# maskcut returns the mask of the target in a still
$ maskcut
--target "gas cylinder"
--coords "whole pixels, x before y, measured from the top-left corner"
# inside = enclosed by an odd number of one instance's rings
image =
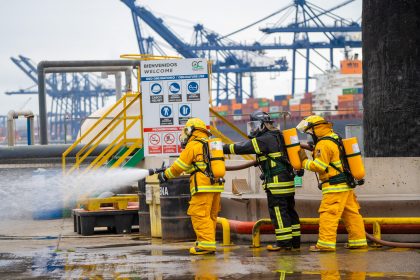
[[[208,140],[208,143],[210,159],[211,169],[215,178],[223,178],[225,175],[226,171],[224,157],[223,148],[223,144],[220,138],[213,138]]]
[[[292,128],[283,131],[283,135],[288,156],[290,162],[292,166],[295,170],[299,170],[302,168],[301,163],[301,161],[299,157],[299,150],[301,149],[299,139],[298,137],[296,128]]]
[[[352,137],[352,138],[343,139],[342,141],[344,146],[345,154],[349,165],[350,171],[354,178],[358,180],[359,180],[363,179],[365,175],[365,171],[359,146],[356,137]]]

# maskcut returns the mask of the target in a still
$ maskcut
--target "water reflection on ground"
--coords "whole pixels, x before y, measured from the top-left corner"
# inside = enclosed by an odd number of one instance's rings
[[[245,245],[220,248],[216,255],[196,256],[190,256],[187,251],[189,243],[159,244],[144,240],[141,244],[107,244],[111,246],[93,246],[85,245],[72,250],[64,248],[58,251],[55,245],[33,251],[23,251],[18,254],[6,253],[0,253],[0,278],[5,279],[201,279],[205,280],[216,279],[348,279],[356,280],[369,279],[420,279],[420,254],[418,250],[403,250],[375,249],[352,251],[342,249],[335,253],[309,253],[306,246],[299,252],[282,253],[268,252],[263,248],[252,249]]]

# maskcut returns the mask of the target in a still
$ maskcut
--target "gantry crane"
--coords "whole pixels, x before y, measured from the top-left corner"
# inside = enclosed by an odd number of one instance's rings
[[[144,7],[137,5],[134,0],[120,0],[130,8],[135,28],[140,53],[145,53],[148,51],[146,43],[147,39],[144,38],[139,19],[144,22],[157,33],[173,48],[181,55],[186,58],[195,58],[200,57],[215,60],[212,69],[216,76],[216,103],[220,103],[223,99],[227,99],[233,94],[238,102],[242,103],[243,96],[254,97],[253,73],[258,72],[280,72],[289,70],[287,62],[284,58],[274,59],[269,59],[252,52],[245,54],[236,52],[226,49],[226,46],[231,43],[228,39],[221,40],[219,34],[208,30],[202,25],[198,24],[194,26],[194,39],[191,44],[187,44],[172,31],[161,19],[157,17],[150,11]],[[248,76],[250,86],[249,91],[245,91],[243,79]],[[217,49],[215,50],[211,49],[207,50],[194,48],[199,45],[207,45]],[[254,62],[257,57],[267,60],[260,65],[258,65]]]
[[[267,50],[292,50],[292,83],[291,94],[295,95],[296,71],[296,54],[300,54],[305,60],[305,92],[309,91],[310,63],[320,69],[316,64],[311,61],[311,51],[328,61],[330,67],[334,67],[334,57],[333,50],[337,48],[361,48],[361,38],[352,38],[346,35],[350,32],[361,32],[361,24],[355,21],[348,20],[332,12],[354,1],[348,0],[327,10],[305,0],[295,0],[285,7],[263,18],[224,36],[207,30],[200,23],[194,26],[193,43],[187,44],[166,26],[162,19],[158,18],[147,9],[136,4],[134,0],[120,0],[130,8],[136,32],[140,52],[144,54],[147,50],[144,43],[143,33],[140,27],[139,17],[143,21],[157,33],[172,47],[181,55],[185,57],[206,57],[215,61],[213,71],[216,75],[217,102],[221,101],[222,92],[226,93],[225,98],[229,96],[229,84],[233,84],[236,100],[241,101],[245,92],[242,88],[242,79],[245,73],[249,74],[251,81],[250,93],[244,95],[253,96],[253,72],[278,72],[288,70],[288,63],[284,57],[273,61],[274,63],[262,66],[255,66],[254,57],[248,53],[259,54]],[[293,42],[286,44],[280,42],[264,43],[260,41],[250,44],[241,44],[227,39],[231,36],[263,22],[275,16],[281,16],[281,21],[269,28],[259,29],[266,34],[281,33],[293,33]],[[323,34],[327,41],[311,41],[309,33]],[[294,14],[292,23],[282,28],[280,24],[292,14]],[[330,53],[329,59],[321,54],[317,49],[329,49]],[[232,83],[227,73],[235,73],[235,79]],[[325,18],[332,19],[333,23],[326,23]],[[305,55],[301,54],[299,50],[307,50]],[[224,79],[220,76],[224,74]]]
[[[82,122],[87,117],[94,112],[105,105],[105,99],[109,96],[115,95],[115,89],[106,86],[102,83],[98,82],[95,76],[91,74],[72,73],[70,74],[62,73],[58,74],[54,73],[46,80],[47,90],[47,94],[52,98],[50,110],[48,114],[50,139],[54,141],[63,141],[66,135],[71,135],[72,140],[76,138]],[[36,85],[38,84],[37,69],[35,65],[29,58],[20,55],[16,58],[12,57],[11,59],[15,65],[25,73]],[[33,91],[29,88],[11,92],[5,92],[9,95],[18,94],[38,94],[38,91]]]

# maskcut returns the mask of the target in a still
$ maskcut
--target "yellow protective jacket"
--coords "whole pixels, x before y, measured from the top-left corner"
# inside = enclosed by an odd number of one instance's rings
[[[208,140],[208,137],[206,133],[197,130],[194,131],[187,144],[185,148],[180,155],[175,161],[165,172],[166,177],[170,179],[173,178],[178,177],[181,173],[185,172],[190,174],[193,173],[190,177],[190,189],[191,195],[201,192],[224,192],[224,184],[217,183],[212,185],[209,178],[204,173],[200,172],[195,172],[197,167],[202,171],[206,170],[206,165],[203,158],[203,143],[193,140],[198,139]]]
[[[337,145],[332,141],[327,139],[323,140],[322,139],[317,142],[312,155],[314,160],[307,159],[303,161],[303,167],[308,170],[318,173],[320,180],[322,184],[322,194],[330,193],[348,191],[352,189],[346,183],[342,183],[330,185],[328,181],[331,177],[341,174],[330,165],[331,162],[335,166],[340,170],[343,171],[343,167],[340,158],[340,153]],[[318,138],[326,137],[330,137],[338,139],[338,135],[337,135],[329,128],[326,126],[320,125],[317,127],[315,132]]]

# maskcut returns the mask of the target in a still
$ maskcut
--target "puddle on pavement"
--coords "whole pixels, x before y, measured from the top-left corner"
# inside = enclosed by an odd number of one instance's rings
[[[223,279],[231,280],[238,279],[256,279],[261,280],[276,279],[316,279],[327,280],[342,279],[363,280],[367,279],[378,280],[391,280],[420,279],[420,272],[376,272],[354,271],[362,270],[367,267],[366,255],[362,253],[358,256],[354,254],[312,254],[304,252],[300,254],[295,253],[278,255],[269,253],[263,248],[253,249],[238,246],[219,248],[216,255],[190,256],[188,252],[188,247],[185,243],[168,246],[164,244],[157,245],[152,243],[148,247],[134,248],[141,244],[113,244],[91,248],[78,248],[73,252],[55,252],[53,247],[46,248],[35,252],[23,252],[19,255],[8,253],[0,253],[0,279],[151,279],[155,280],[170,279],[200,279],[204,280]],[[349,262],[357,263],[351,269],[347,266]],[[384,263],[384,271],[390,268],[389,263]],[[358,266],[361,260],[365,262],[365,266]],[[393,268],[399,268],[394,263]]]

